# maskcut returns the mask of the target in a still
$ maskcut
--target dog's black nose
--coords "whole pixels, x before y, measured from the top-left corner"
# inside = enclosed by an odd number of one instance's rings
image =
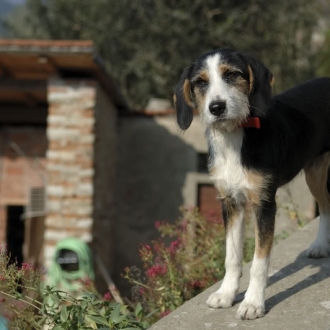
[[[216,101],[218,102],[213,102],[209,105],[209,109],[212,114],[216,116],[219,116],[223,114],[226,108],[226,102],[224,101]]]

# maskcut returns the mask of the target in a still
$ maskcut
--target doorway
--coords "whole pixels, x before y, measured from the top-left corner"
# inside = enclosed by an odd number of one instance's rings
[[[25,230],[25,223],[22,217],[24,210],[24,206],[20,205],[11,205],[7,207],[7,219],[6,238],[7,248],[9,255],[10,259],[10,263],[16,263],[18,267],[21,267],[23,262],[23,249]]]

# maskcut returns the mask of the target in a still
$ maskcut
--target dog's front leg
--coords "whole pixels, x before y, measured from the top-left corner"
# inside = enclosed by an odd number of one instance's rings
[[[250,282],[243,302],[241,303],[237,312],[238,317],[242,319],[253,319],[265,316],[264,315],[265,307],[265,289],[267,284],[268,272],[269,258],[273,240],[274,232],[274,225],[276,209],[275,199],[272,201],[264,201],[260,207],[255,207],[256,211],[255,244],[255,250],[252,265],[250,272]]]
[[[226,256],[225,263],[226,273],[221,285],[217,291],[210,295],[206,303],[209,307],[216,308],[224,308],[232,306],[234,300],[239,288],[239,280],[241,276],[242,268],[243,240],[243,236],[244,226],[243,222],[244,218],[244,206],[238,206],[231,198],[227,198],[222,201],[223,216],[226,229]]]

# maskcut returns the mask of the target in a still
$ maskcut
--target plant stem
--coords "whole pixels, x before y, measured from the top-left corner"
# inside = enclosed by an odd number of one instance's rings
[[[140,282],[130,278],[129,280],[130,282],[143,287],[149,290],[151,289],[150,287]]]
[[[32,307],[33,307],[39,311],[41,311],[40,307],[37,306],[33,304],[32,303],[20,298],[16,297],[13,295],[12,295],[0,290],[0,293],[14,299],[25,303],[31,306]]]
[[[37,303],[41,306],[44,306],[42,305],[44,304],[39,301],[35,299],[28,296],[25,296],[25,298],[29,299],[36,303]]]

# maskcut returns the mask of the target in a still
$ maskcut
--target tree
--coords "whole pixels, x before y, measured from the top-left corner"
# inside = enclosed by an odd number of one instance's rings
[[[105,61],[106,67],[110,74],[117,79],[124,94],[134,108],[143,108],[150,97],[171,97],[175,85],[183,69],[203,52],[222,47],[230,47],[253,54],[270,67],[274,74],[276,91],[280,91],[315,74],[314,58],[315,52],[311,45],[312,35],[317,25],[318,19],[321,15],[321,9],[318,4],[307,0],[276,1],[270,2],[266,0],[224,0],[220,2],[213,0],[97,0],[93,1],[87,0],[27,0],[26,5],[16,10],[6,21],[7,28],[12,37],[23,38],[62,39],[93,39],[99,53]]]

